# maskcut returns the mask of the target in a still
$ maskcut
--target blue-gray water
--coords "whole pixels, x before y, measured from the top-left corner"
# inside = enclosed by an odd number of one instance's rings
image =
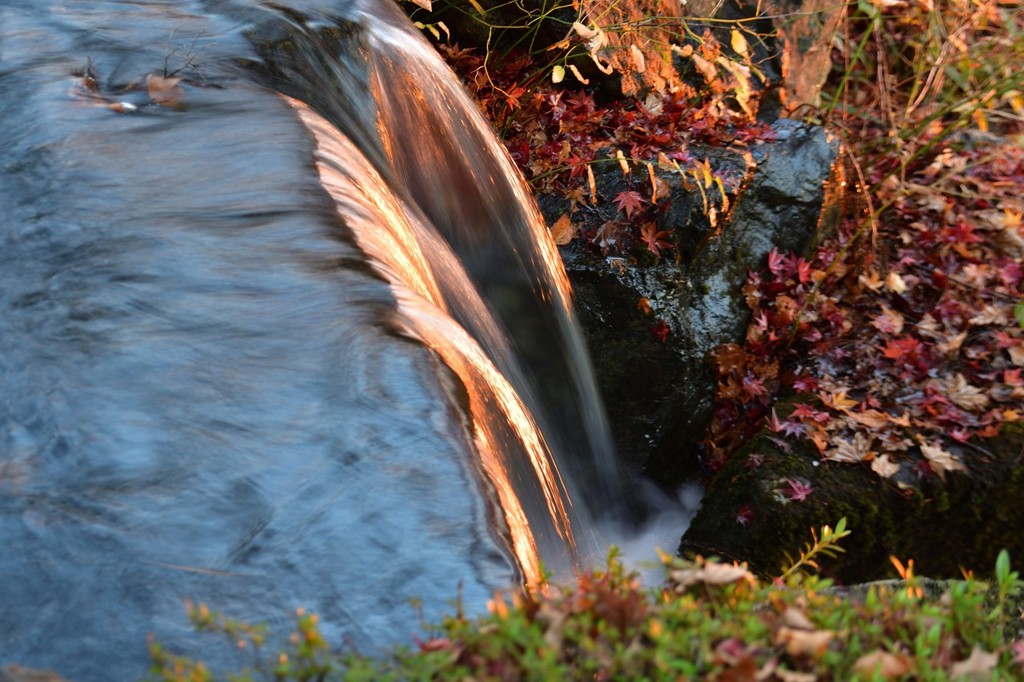
[[[151,631],[173,648],[192,643],[181,600],[191,597],[241,618],[272,622],[283,635],[289,611],[300,606],[320,613],[327,637],[368,651],[412,637],[420,623],[409,598],[421,599],[426,620],[436,620],[460,591],[469,610],[480,609],[492,590],[523,581],[522,559],[511,545],[509,523],[480,457],[482,414],[469,415],[471,377],[457,377],[453,360],[425,345],[452,323],[476,341],[528,409],[562,468],[570,521],[584,555],[592,545],[589,507],[611,506],[617,491],[612,453],[576,332],[521,186],[458,96],[450,75],[431,64],[410,76],[410,55],[399,44],[416,39],[389,2],[291,2],[289,11],[255,2],[60,2],[4,0],[0,4],[0,498],[0,661],[53,669],[78,682],[137,679],[145,670],[145,636]],[[357,222],[324,186],[324,146],[282,94],[305,101],[376,169],[384,191],[434,232],[462,273],[436,271],[441,307],[424,315],[355,231]],[[488,443],[507,463],[543,560],[571,567],[575,553],[550,518],[534,466],[519,460],[521,443]],[[428,242],[418,247],[428,261],[439,251]]]

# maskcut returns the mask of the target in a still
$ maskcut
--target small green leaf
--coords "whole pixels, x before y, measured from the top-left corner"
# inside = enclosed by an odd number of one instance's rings
[[[552,82],[556,84],[562,82],[565,76],[565,68],[560,65],[555,65],[552,70]]]

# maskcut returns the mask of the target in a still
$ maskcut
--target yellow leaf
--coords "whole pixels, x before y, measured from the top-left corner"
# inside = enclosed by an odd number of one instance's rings
[[[555,65],[552,70],[552,82],[557,84],[563,81],[565,74],[565,68],[560,65]]]
[[[903,293],[907,291],[908,287],[902,277],[897,272],[893,271],[886,278],[885,282],[886,288],[895,293]]]
[[[629,175],[630,169],[627,161],[622,151],[617,149],[615,157],[618,161],[621,168],[624,176]]]
[[[486,16],[486,10],[481,6],[477,0],[469,0],[470,3],[475,10],[482,16]]]
[[[431,0],[411,0],[413,3],[429,12],[432,11],[432,4]]]
[[[571,64],[570,63],[569,68],[576,79],[584,85],[588,85],[590,81],[584,77],[575,65]]]
[[[587,168],[587,174],[588,184],[590,192],[591,198],[591,202],[595,203],[597,199],[597,194],[596,181],[593,172],[592,168],[588,163]]]
[[[819,391],[819,397],[824,405],[833,409],[844,412],[849,412],[851,408],[856,406],[857,402],[848,398],[846,390],[837,388],[830,391]]]
[[[738,30],[734,29],[731,32],[731,46],[734,51],[741,56],[746,57],[747,55],[748,45],[746,40],[742,33]]]

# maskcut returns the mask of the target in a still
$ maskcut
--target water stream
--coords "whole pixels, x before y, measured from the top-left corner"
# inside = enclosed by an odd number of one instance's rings
[[[0,4],[0,193],[0,470],[0,635],[8,660],[55,669],[78,682],[137,678],[145,668],[145,633],[154,632],[171,647],[191,645],[180,602],[191,597],[249,620],[279,622],[298,605],[321,613],[327,636],[368,651],[410,638],[422,616],[436,621],[459,591],[469,611],[481,608],[493,590],[538,580],[540,564],[566,575],[598,552],[597,511],[615,513],[620,477],[557,255],[522,180],[460,86],[389,0],[263,2],[238,0],[56,2],[7,0]]]

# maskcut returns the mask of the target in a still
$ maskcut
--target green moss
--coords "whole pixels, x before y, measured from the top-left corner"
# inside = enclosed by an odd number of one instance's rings
[[[681,550],[684,554],[711,553],[747,560],[755,571],[768,576],[786,561],[785,552],[812,528],[844,515],[859,538],[856,549],[822,567],[826,573],[848,583],[879,579],[892,574],[888,557],[913,558],[920,573],[944,578],[961,575],[961,568],[982,571],[993,562],[999,548],[1006,547],[1015,555],[1024,556],[1024,538],[1019,531],[1024,525],[1024,469],[1016,462],[1024,444],[1024,430],[1013,424],[998,437],[983,444],[988,456],[965,456],[969,474],[949,473],[944,481],[936,477],[921,479],[905,470],[898,481],[880,478],[865,464],[841,464],[823,461],[810,443],[796,443],[788,454],[762,432],[733,456],[709,488],[703,506],[684,537]],[[814,490],[804,501],[788,501],[780,492],[787,478],[806,480]],[[754,469],[749,464],[751,455],[761,455],[762,463]]]

